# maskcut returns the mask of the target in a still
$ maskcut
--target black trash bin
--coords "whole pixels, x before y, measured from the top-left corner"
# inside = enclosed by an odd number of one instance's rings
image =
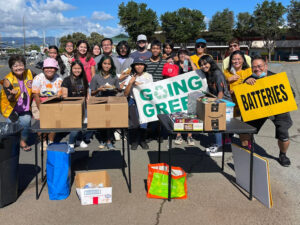
[[[5,206],[16,201],[18,196],[18,178],[19,180],[18,173],[19,160],[20,144],[20,140],[22,128],[19,124],[15,123],[10,123],[0,122],[0,208]]]

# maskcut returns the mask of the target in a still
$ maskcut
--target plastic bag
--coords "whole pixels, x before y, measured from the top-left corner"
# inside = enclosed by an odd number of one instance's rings
[[[71,177],[71,171],[70,166],[71,164],[70,159],[70,155],[71,149],[67,143],[53,143],[48,145],[47,150],[47,161],[46,165],[47,179],[49,199],[52,200],[61,200],[65,199],[69,196],[71,184],[70,185]]]
[[[168,176],[169,166],[165,163],[161,163],[157,164],[149,164],[148,167],[147,191],[147,198],[157,198],[168,199],[168,180],[169,174]],[[187,190],[186,175],[185,171],[181,168],[171,166],[171,198],[180,199],[187,199]]]

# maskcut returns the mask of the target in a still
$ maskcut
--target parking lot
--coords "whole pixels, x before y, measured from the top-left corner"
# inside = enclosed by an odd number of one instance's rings
[[[95,138],[86,150],[77,148],[72,160],[72,168],[73,172],[85,169],[87,164],[89,169],[105,169],[110,174],[113,191],[112,204],[81,206],[73,183],[70,196],[66,200],[58,201],[49,201],[46,185],[39,200],[35,200],[34,165],[34,151],[28,152],[20,152],[20,196],[16,202],[0,210],[0,219],[3,224],[23,225],[62,224],[104,224],[149,225],[168,224],[172,225],[195,224],[284,224],[300,224],[300,197],[299,193],[300,181],[300,147],[300,116],[299,111],[292,111],[293,126],[290,130],[291,143],[287,155],[291,158],[292,165],[287,168],[281,167],[277,160],[279,153],[273,124],[268,120],[259,133],[255,136],[256,144],[255,148],[258,153],[270,161],[270,180],[274,205],[272,209],[267,208],[255,199],[251,201],[247,199],[248,194],[235,183],[235,175],[233,161],[231,152],[225,155],[225,167],[224,172],[220,172],[221,158],[210,158],[205,153],[205,148],[210,144],[210,139],[205,135],[196,135],[196,147],[189,147],[185,144],[173,149],[172,158],[174,165],[182,167],[187,173],[188,198],[184,200],[173,200],[169,202],[165,200],[153,199],[147,199],[146,194],[147,164],[156,162],[158,145],[156,141],[151,141],[149,150],[139,149],[131,152],[132,186],[132,193],[130,194],[120,168],[120,156],[121,142],[116,143],[117,151],[98,150],[99,144]],[[296,103],[300,103],[300,63],[272,63],[268,66],[272,72],[287,72],[290,83],[296,93]],[[167,140],[162,143],[162,161],[167,162]],[[4,77],[9,70],[5,64],[0,70],[0,80]],[[5,120],[0,116],[0,122]]]

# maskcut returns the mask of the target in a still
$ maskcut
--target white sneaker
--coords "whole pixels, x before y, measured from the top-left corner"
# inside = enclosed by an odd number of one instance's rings
[[[83,141],[81,141],[80,146],[80,148],[87,148],[89,146]]]
[[[74,149],[75,145],[74,147],[74,144],[69,144],[69,147]]]
[[[177,136],[174,142],[176,145],[181,145],[183,141],[182,136]]]
[[[121,140],[121,137],[118,131],[115,131],[114,134],[115,140],[117,141]]]
[[[206,154],[212,157],[221,157],[223,153],[222,150],[222,148],[217,145],[214,145],[208,148],[206,148]]]

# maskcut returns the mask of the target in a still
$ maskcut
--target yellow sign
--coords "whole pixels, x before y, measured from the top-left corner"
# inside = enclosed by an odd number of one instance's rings
[[[256,80],[255,85],[250,85],[245,83],[234,87],[234,91],[237,101],[242,117],[245,122],[275,115],[295,110],[297,110],[297,106],[291,88],[288,78],[285,72],[277,74],[260,79]]]

